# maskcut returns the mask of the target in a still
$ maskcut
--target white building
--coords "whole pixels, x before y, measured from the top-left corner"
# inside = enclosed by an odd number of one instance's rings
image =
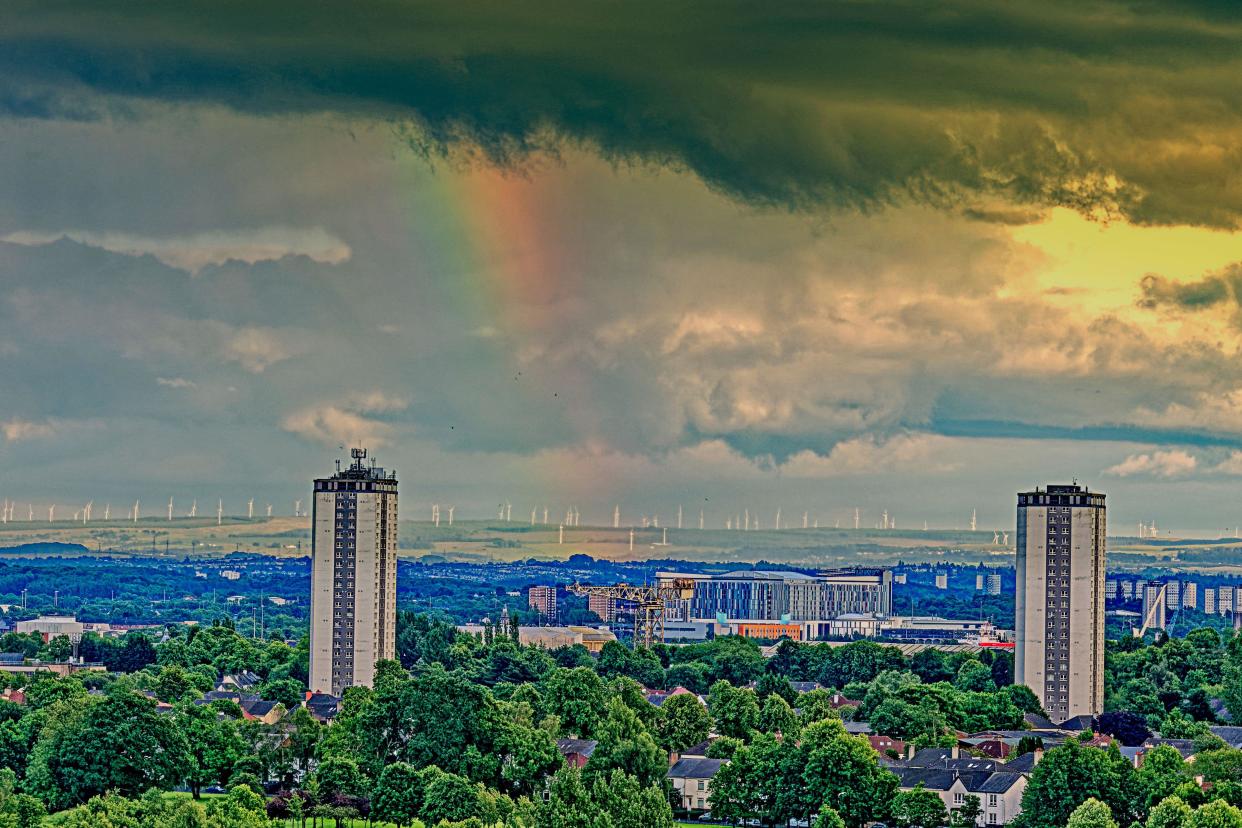
[[[377,661],[395,658],[397,523],[397,482],[395,474],[366,463],[366,449],[352,449],[353,464],[330,477],[314,480],[310,652],[310,690],[339,696],[347,686],[371,686]]]
[[[1017,558],[1015,682],[1030,686],[1053,721],[1063,721],[1078,715],[1098,715],[1103,709],[1104,673],[1104,601],[1106,529],[1105,495],[1075,485],[1056,485],[1017,495]]]

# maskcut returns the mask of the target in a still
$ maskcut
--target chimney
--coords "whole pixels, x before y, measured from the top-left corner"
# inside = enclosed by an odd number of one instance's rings
[[[912,760],[916,752],[916,748],[913,742],[906,744],[905,752],[907,760]]]
[[[1035,748],[1033,751],[1033,757],[1032,766],[1038,765],[1038,763],[1042,760],[1044,753],[1044,748]]]
[[[960,758],[960,747],[958,744],[954,744],[950,750],[951,750],[950,754],[951,758],[955,760]]]

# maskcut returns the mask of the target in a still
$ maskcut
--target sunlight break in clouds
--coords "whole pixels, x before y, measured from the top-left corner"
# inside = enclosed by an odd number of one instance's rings
[[[393,430],[392,426],[369,415],[391,413],[404,410],[409,402],[378,391],[373,392],[343,397],[347,402],[315,405],[307,407],[287,416],[281,423],[283,429],[305,439],[326,445],[361,445],[378,448],[389,444]]]

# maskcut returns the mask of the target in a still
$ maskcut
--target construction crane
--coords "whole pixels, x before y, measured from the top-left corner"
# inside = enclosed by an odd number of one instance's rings
[[[1156,599],[1143,615],[1141,628],[1132,628],[1133,637],[1142,638],[1149,629],[1163,630],[1166,626],[1166,620],[1167,583],[1161,583]]]
[[[669,600],[689,600],[694,594],[694,579],[678,578],[654,585],[632,585],[623,583],[612,585],[586,585],[575,582],[569,589],[571,593],[581,596],[603,596],[615,601],[626,601],[635,604],[633,647],[643,646],[650,647],[664,639],[664,622],[665,602]]]

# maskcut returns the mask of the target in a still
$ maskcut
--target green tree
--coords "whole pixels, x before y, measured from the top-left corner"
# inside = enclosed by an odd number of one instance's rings
[[[1141,767],[1134,774],[1137,789],[1141,797],[1141,809],[1145,811],[1172,794],[1185,779],[1185,764],[1178,750],[1168,745],[1160,745],[1145,753]]]
[[[190,760],[186,773],[186,783],[195,799],[199,798],[202,787],[214,784],[226,784],[236,762],[241,758],[246,747],[234,720],[219,718],[213,709],[196,705],[187,705],[177,711],[176,722],[185,736]]]
[[[1048,751],[1034,770],[1023,795],[1021,813],[1016,821],[1017,828],[1062,828],[1075,807],[1089,799],[1096,798],[1108,805],[1111,812],[1127,824],[1134,820],[1135,801],[1138,797],[1133,780],[1133,767],[1113,748],[1107,750],[1085,747],[1075,740],[1070,740],[1064,746]]]
[[[659,748],[655,741],[634,712],[619,700],[614,698],[607,705],[608,716],[599,727],[598,742],[584,770],[584,775],[589,781],[617,769],[637,778],[642,785],[658,784],[662,779],[667,769],[667,754]]]
[[[33,751],[27,775],[27,787],[51,807],[58,809],[87,800],[106,791],[115,791],[123,795],[134,795],[149,788],[169,789],[184,778],[191,761],[187,740],[172,718],[158,714],[153,701],[128,691],[122,691],[85,705],[78,714],[65,716],[54,726],[45,727]]]
[[[951,816],[951,824],[960,828],[976,828],[983,813],[981,800],[979,796],[972,794],[968,794],[964,796],[962,805],[954,810]]]
[[[963,662],[954,679],[954,684],[958,689],[968,692],[992,692],[996,690],[996,686],[993,680],[990,668],[979,661],[970,659]]]
[[[865,739],[849,735],[840,722],[830,720],[813,724],[804,730],[790,765],[791,771],[796,771],[803,784],[790,787],[787,793],[792,799],[791,814],[806,819],[825,802],[836,809],[849,828],[859,828],[872,821],[884,819],[890,811],[892,800],[898,788],[898,780],[891,772],[879,765],[876,753]]]
[[[1065,828],[1118,828],[1117,823],[1113,818],[1111,810],[1107,804],[1095,798],[1089,798],[1071,812]]]
[[[738,748],[729,762],[721,766],[712,780],[712,814],[718,818],[734,822],[758,820],[769,826],[793,815],[786,794],[791,788],[791,781],[787,774],[787,758],[791,749],[767,734],[757,734],[751,743]]]
[[[590,668],[579,667],[571,669],[556,669],[546,677],[542,691],[547,712],[559,718],[564,733],[586,738],[592,737],[601,718],[601,711],[605,709],[606,689],[600,677]]]
[[[833,808],[826,804],[820,809],[817,819],[813,825],[813,828],[845,828],[845,823],[838,812]]]
[[[611,818],[600,810],[590,796],[579,771],[575,768],[567,766],[557,772],[552,778],[549,786],[547,800],[537,811],[536,828],[614,828]]]
[[[591,797],[596,806],[610,818],[613,828],[672,828],[675,824],[672,809],[662,787],[654,785],[643,786],[633,777],[615,769],[607,776],[598,776],[591,787]]]
[[[321,799],[327,801],[339,796],[363,796],[367,789],[366,779],[356,762],[351,757],[333,756],[322,761],[315,772]]]
[[[763,733],[781,733],[793,739],[798,729],[799,723],[797,715],[781,695],[774,693],[767,697],[760,712],[758,727]]]
[[[724,679],[712,684],[708,699],[708,709],[717,722],[717,731],[722,735],[743,739],[747,739],[758,725],[759,709],[755,693],[747,688],[737,688]]]
[[[1164,799],[1151,809],[1146,822],[1146,828],[1187,828],[1190,822],[1192,814],[1191,808],[1180,798],[1176,796],[1171,796]]]
[[[679,751],[700,743],[707,739],[712,726],[712,718],[697,696],[688,693],[668,697],[659,709],[660,713],[656,725],[656,730],[661,746],[667,751]]]
[[[1222,800],[1213,800],[1194,810],[1189,823],[1189,828],[1242,828],[1242,812],[1236,807]]]
[[[476,816],[479,810],[479,797],[475,785],[464,777],[452,773],[436,772],[424,780],[421,816],[424,822],[433,825],[441,821],[457,822],[466,820]]]
[[[372,801],[373,814],[377,820],[392,822],[400,826],[405,826],[413,822],[422,809],[422,791],[421,780],[416,769],[410,764],[403,762],[397,762],[386,766],[377,781]]]
[[[893,800],[892,811],[895,823],[901,828],[940,828],[948,823],[948,812],[941,797],[933,791],[926,790],[921,783],[911,790],[898,792]]]

